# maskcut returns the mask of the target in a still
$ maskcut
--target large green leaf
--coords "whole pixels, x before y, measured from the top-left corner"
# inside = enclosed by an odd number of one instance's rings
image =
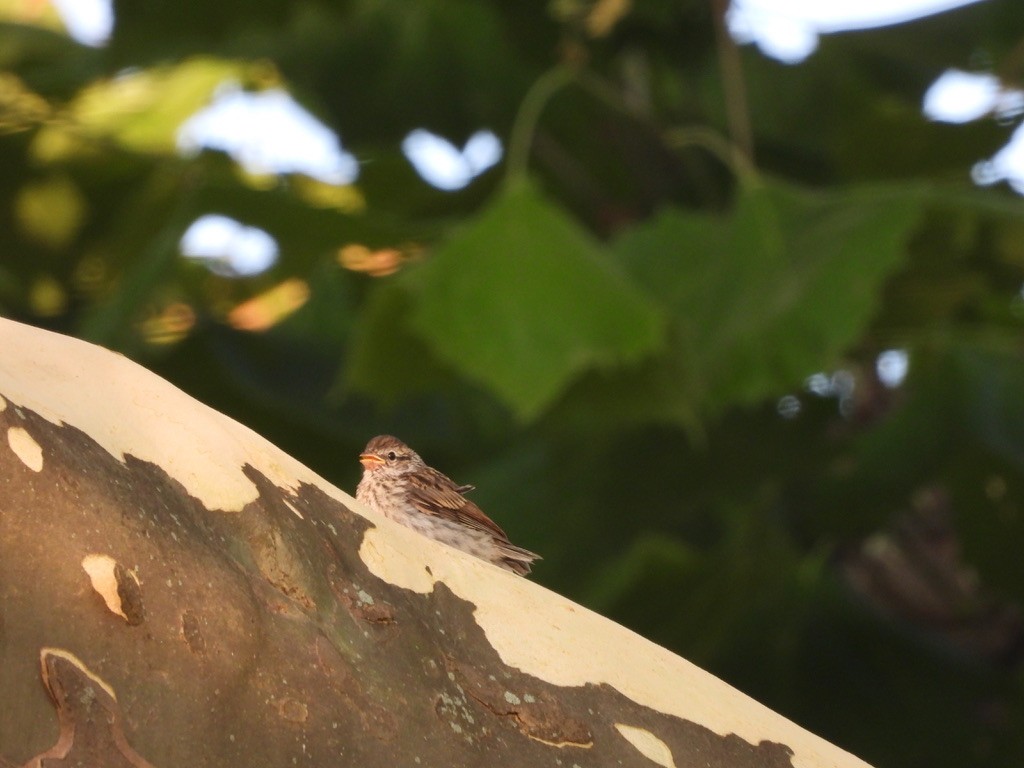
[[[902,262],[906,237],[918,214],[917,189],[865,189],[839,193],[807,193],[776,183],[760,183],[742,189],[736,207],[729,216],[714,216],[670,209],[619,237],[614,249],[638,280],[661,299],[673,312],[679,331],[679,350],[685,358],[685,379],[679,386],[707,410],[781,394],[811,373],[829,367],[865,327],[876,310],[883,279]]]
[[[412,321],[415,329],[439,355],[468,376],[487,386],[524,418],[534,417],[557,397],[580,372],[595,367],[612,367],[636,361],[656,350],[663,341],[664,322],[658,307],[613,266],[602,246],[527,183],[508,188],[489,208],[454,236],[414,277],[418,295]]]

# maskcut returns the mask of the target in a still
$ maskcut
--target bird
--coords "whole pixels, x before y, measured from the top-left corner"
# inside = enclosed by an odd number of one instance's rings
[[[371,439],[358,458],[364,469],[355,497],[374,511],[421,534],[517,574],[526,575],[531,571],[531,562],[541,558],[537,554],[512,544],[505,532],[464,495],[475,487],[457,484],[444,474],[428,465],[416,452],[396,437],[389,435],[380,435]]]

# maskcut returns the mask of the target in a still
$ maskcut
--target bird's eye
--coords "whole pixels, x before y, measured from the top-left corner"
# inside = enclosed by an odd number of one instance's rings
[[[396,453],[393,451],[389,451],[386,456],[387,460],[390,461],[395,461],[397,457]]]

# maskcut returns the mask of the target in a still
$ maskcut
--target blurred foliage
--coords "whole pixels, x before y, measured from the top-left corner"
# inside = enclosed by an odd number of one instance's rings
[[[1024,762],[1024,678],[1020,664],[1024,574],[1024,204],[1005,190],[972,188],[969,166],[997,151],[1016,125],[987,119],[960,127],[926,122],[919,110],[924,89],[946,68],[992,68],[1009,83],[1023,82],[1024,17],[1011,0],[996,0],[895,27],[827,37],[807,63],[789,68],[725,41],[715,3],[611,0],[507,3],[442,0],[302,0],[258,3],[120,3],[110,44],[94,49],[70,41],[46,6],[4,4],[0,33],[0,313],[116,348],[263,434],[344,488],[355,487],[358,451],[372,434],[394,431],[457,480],[478,485],[475,498],[521,544],[544,554],[535,579],[640,631],[872,763],[910,766],[1017,765]],[[298,176],[253,178],[217,151],[179,156],[174,132],[227,79],[249,90],[283,87],[337,132],[362,165],[355,185],[336,188]],[[506,148],[505,162],[456,193],[425,185],[400,152],[402,137],[421,126],[461,144],[482,126],[496,131]],[[179,240],[191,221],[205,213],[221,213],[271,233],[281,252],[272,269],[249,278],[219,274],[179,254]],[[892,347],[908,351],[910,376],[896,388],[881,382],[875,360]]]

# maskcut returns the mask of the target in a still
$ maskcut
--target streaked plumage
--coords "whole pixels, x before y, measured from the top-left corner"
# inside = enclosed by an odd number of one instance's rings
[[[370,440],[360,457],[364,470],[355,497],[380,514],[415,530],[431,538],[521,575],[529,574],[531,562],[540,558],[536,554],[512,544],[503,530],[463,495],[474,488],[470,485],[458,485],[445,475],[427,465],[417,453],[392,435],[381,435]]]

